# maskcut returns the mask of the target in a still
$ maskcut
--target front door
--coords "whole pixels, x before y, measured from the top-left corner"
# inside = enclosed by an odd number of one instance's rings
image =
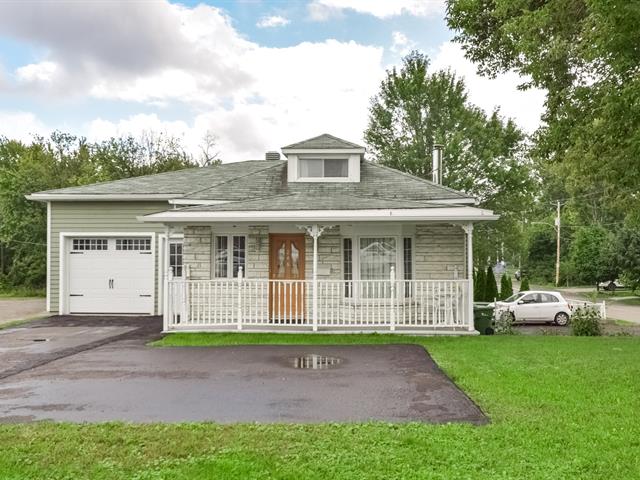
[[[270,252],[269,261],[270,267],[269,276],[270,280],[269,299],[270,318],[275,323],[305,323],[305,287],[303,281],[305,277],[305,238],[303,234],[271,234],[269,238]]]

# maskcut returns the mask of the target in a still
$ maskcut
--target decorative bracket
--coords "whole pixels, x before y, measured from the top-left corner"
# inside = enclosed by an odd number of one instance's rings
[[[334,227],[334,225],[329,225],[319,226],[317,223],[312,225],[296,225],[300,229],[304,229],[308,235],[315,239],[319,238],[323,233],[327,229]]]
[[[471,234],[473,231],[473,223],[470,223],[466,224],[462,224],[461,226],[464,231],[467,235]]]

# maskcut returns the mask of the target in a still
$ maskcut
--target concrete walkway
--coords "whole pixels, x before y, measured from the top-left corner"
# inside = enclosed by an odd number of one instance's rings
[[[44,316],[48,313],[45,310],[46,306],[46,302],[44,298],[0,298],[0,325],[12,321]]]

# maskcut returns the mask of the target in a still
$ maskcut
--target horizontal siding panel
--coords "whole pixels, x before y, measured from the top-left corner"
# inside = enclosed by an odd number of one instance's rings
[[[59,237],[60,232],[99,232],[164,233],[164,227],[160,224],[148,224],[138,221],[136,217],[153,213],[164,211],[170,208],[168,202],[51,202],[51,236],[50,283],[49,287],[51,303],[51,311],[57,312],[59,308],[59,254],[60,250]],[[157,272],[154,270],[156,307],[158,295],[158,283]],[[157,266],[157,250],[155,253]]]

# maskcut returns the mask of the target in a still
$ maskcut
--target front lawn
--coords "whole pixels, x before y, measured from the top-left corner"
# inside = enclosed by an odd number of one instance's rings
[[[157,345],[228,345],[254,343],[392,343],[409,342],[423,344],[447,373],[484,409],[493,422],[487,426],[402,424],[236,425],[194,424],[170,425],[138,425],[116,424],[86,425],[55,424],[9,425],[0,427],[0,479],[234,479],[460,479],[553,479],[566,478],[623,479],[640,478],[640,339],[631,337],[584,338],[551,336],[428,338],[376,335],[173,334],[160,341]]]

